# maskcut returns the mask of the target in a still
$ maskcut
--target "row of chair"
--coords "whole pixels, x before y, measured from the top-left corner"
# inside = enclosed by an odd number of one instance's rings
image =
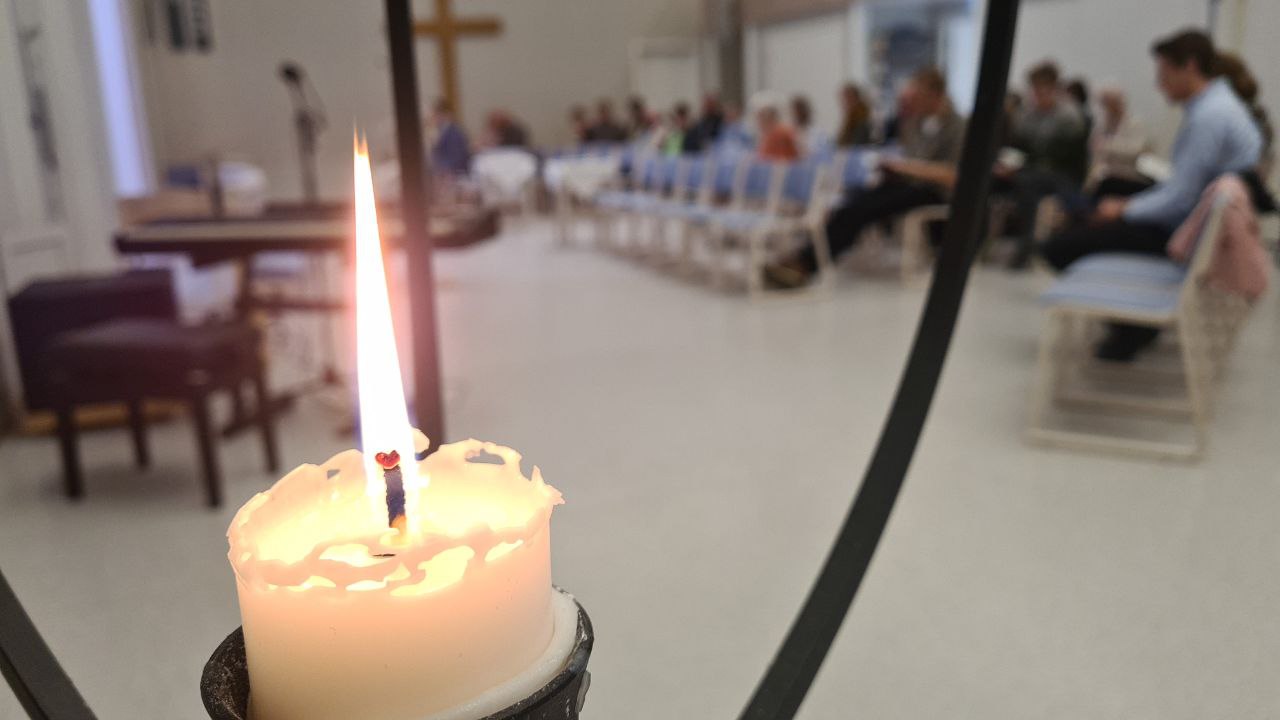
[[[598,245],[687,271],[703,270],[716,286],[726,285],[734,255],[740,255],[742,284],[755,296],[764,290],[760,270],[769,258],[802,240],[813,242],[824,287],[831,276],[832,262],[824,229],[826,214],[846,191],[866,186],[874,170],[876,156],[893,150],[857,148],[786,163],[771,162],[744,151],[719,151],[697,156],[631,155],[594,152],[549,160],[545,178],[556,196],[559,242],[570,244],[582,219],[591,222]],[[928,222],[946,217],[946,206],[932,206],[915,210],[900,221],[895,235],[902,241],[902,277],[913,278],[929,266],[925,227]]]

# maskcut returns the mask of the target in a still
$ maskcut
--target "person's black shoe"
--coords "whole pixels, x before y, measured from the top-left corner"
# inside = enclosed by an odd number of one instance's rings
[[[774,290],[792,290],[802,288],[810,284],[815,274],[803,268],[797,263],[785,261],[766,264],[763,268],[763,277],[768,288]]]
[[[1120,363],[1132,363],[1139,350],[1130,343],[1124,342],[1109,334],[1105,339],[1100,342],[1095,349],[1094,357],[1102,361]]]
[[[1095,349],[1094,355],[1096,359],[1109,362],[1124,363],[1131,363],[1139,353],[1154,343],[1159,333],[1158,329],[1147,327],[1115,324],[1111,326],[1107,335]]]

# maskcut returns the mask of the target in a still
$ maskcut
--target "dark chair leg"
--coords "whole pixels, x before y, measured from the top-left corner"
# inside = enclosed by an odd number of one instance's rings
[[[146,420],[142,400],[134,399],[127,402],[130,428],[133,443],[136,462],[139,468],[146,468],[150,466],[150,455],[147,434]]]
[[[224,437],[230,437],[236,433],[248,427],[252,419],[247,410],[243,389],[240,384],[231,384],[230,391],[232,405],[231,412],[231,418],[222,432]]]
[[[211,422],[207,393],[198,393],[191,398],[192,416],[204,482],[206,487],[207,503],[212,508],[220,507],[222,503],[222,482],[215,445],[215,439]]]
[[[266,463],[266,469],[273,474],[279,470],[279,459],[277,439],[275,431],[272,399],[268,392],[263,368],[259,365],[253,372],[252,382],[254,390],[257,416]]]
[[[73,408],[69,406],[59,406],[56,410],[57,429],[62,459],[64,480],[64,490],[67,497],[71,499],[80,499],[84,493],[83,477],[78,450],[78,437]]]

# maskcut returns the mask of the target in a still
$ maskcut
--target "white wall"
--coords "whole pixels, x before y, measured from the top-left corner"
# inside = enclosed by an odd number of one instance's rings
[[[1261,88],[1259,100],[1269,111],[1273,124],[1277,122],[1280,111],[1280,47],[1276,42],[1276,33],[1280,26],[1280,3],[1275,0],[1224,0],[1221,6],[1216,35],[1216,40],[1221,47],[1240,53],[1258,80]],[[1280,182],[1280,163],[1271,178]]]
[[[838,87],[851,80],[875,95],[871,51],[874,29],[873,14],[902,13],[918,18],[929,6],[946,8],[949,14],[944,22],[943,59],[951,91],[961,109],[966,111],[971,105],[976,69],[977,35],[980,31],[979,15],[963,13],[963,8],[948,0],[854,0],[846,9],[803,19],[748,28],[746,33],[745,76],[748,91],[775,90],[788,94],[801,93],[808,95],[814,105],[819,126],[835,131],[840,119]]]
[[[1112,81],[1128,91],[1132,111],[1146,122],[1162,150],[1171,144],[1181,113],[1167,104],[1154,87],[1154,65],[1148,50],[1153,40],[1185,27],[1207,25],[1209,0],[1024,0],[1021,7],[1010,80],[1013,87],[1022,88],[1026,69],[1047,57],[1056,60],[1067,76],[1084,75],[1094,88]],[[866,83],[868,15],[870,7],[885,0],[856,0],[848,10],[814,18],[747,29],[745,58],[747,90],[772,89],[807,92],[815,102],[824,123],[835,107],[831,89],[845,78]],[[1275,41],[1275,30],[1280,27],[1280,0],[1222,0],[1217,38],[1222,45],[1240,50],[1263,85],[1263,103],[1280,114],[1280,46]],[[973,84],[986,0],[972,0],[970,16],[953,15],[945,25],[945,49],[950,84],[959,104],[966,108]],[[898,2],[888,2],[884,7],[902,7]],[[835,29],[843,21],[843,33]],[[836,53],[836,42],[844,43]]]
[[[117,219],[106,131],[96,74],[92,28],[86,3],[40,2],[46,30],[50,113],[58,147],[61,181],[66,213],[66,227],[70,234],[69,259],[78,270],[106,270],[116,264],[111,238]]]
[[[1082,0],[1028,0],[1022,4],[1010,78],[1012,86],[1023,87],[1025,70],[1039,61],[1048,58],[1055,59],[1066,76],[1084,75],[1095,88],[1106,82],[1115,82],[1127,91],[1132,111],[1145,122],[1162,149],[1171,144],[1180,116],[1159,94],[1154,85],[1154,64],[1149,52],[1152,40],[1188,26],[1204,27],[1207,19],[1207,0]]]
[[[275,197],[297,197],[300,193],[288,97],[275,72],[281,59],[294,59],[307,69],[327,107],[332,128],[320,139],[320,194],[339,197],[349,192],[350,130],[356,121],[367,130],[374,154],[392,152],[393,124],[382,3],[372,1],[319,3],[305,0],[212,3],[215,51],[209,55],[172,53],[162,41],[155,47],[143,41],[141,50],[156,157],[160,165],[234,150],[265,167]],[[527,122],[538,144],[567,142],[567,106],[606,95],[622,100],[628,89],[628,45],[631,38],[697,35],[702,5],[690,0],[470,0],[454,5],[459,16],[500,15],[505,26],[500,37],[462,40],[459,52],[463,110],[468,126],[476,130],[488,109],[505,106]],[[425,104],[438,94],[437,52],[431,40],[418,42],[420,94]],[[434,2],[416,0],[417,13],[429,18]]]
[[[837,95],[839,87],[850,79],[849,26],[848,12],[836,12],[798,20],[773,24],[755,30],[749,58],[757,65],[752,74],[753,90],[766,89],[777,91],[789,96],[796,94],[807,96],[813,106],[816,126],[831,132],[837,131],[840,120],[840,110]]]

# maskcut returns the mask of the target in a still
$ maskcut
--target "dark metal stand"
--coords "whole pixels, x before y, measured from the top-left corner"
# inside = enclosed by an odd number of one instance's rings
[[[0,574],[0,671],[22,707],[33,720],[94,720],[95,717],[38,632],[2,574]]]
[[[1002,123],[1004,98],[1017,18],[1018,0],[990,0],[987,10],[974,110],[969,122],[943,244],[917,333],[889,414],[864,479],[822,569],[789,632],[740,718],[744,720],[790,720],[798,711],[856,595],[890,517],[922,431],[946,357],[977,248]]]
[[[587,667],[594,641],[593,629],[586,611],[578,604],[578,627],[574,646],[564,667],[553,679],[533,694],[506,709],[478,720],[578,720],[590,683],[590,676]],[[201,697],[211,720],[247,720],[250,688],[242,629],[237,628],[214,652],[205,666],[201,681]]]
[[[410,0],[386,0],[385,6],[396,120],[396,127],[401,178],[401,213],[404,229],[404,242],[412,279],[409,289],[413,344],[414,382],[413,410],[419,428],[430,438],[433,448],[446,441],[440,380],[440,368],[436,326],[435,289],[432,261],[433,250],[426,208],[429,196],[429,178],[425,171],[425,159],[415,61],[412,8]]]

